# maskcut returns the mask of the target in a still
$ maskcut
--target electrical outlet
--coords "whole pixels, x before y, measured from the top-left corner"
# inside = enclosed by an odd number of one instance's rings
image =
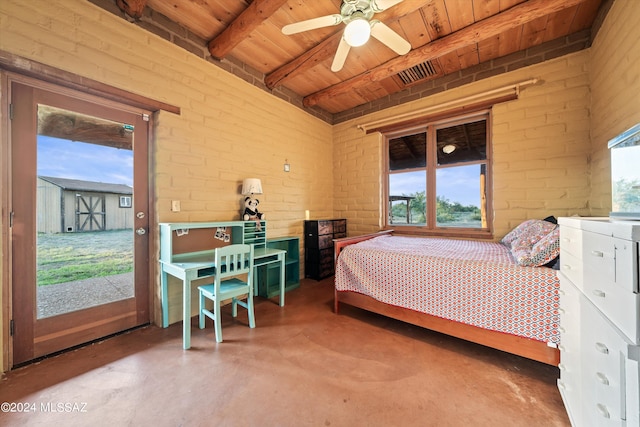
[[[171,210],[174,212],[178,212],[181,210],[180,201],[178,200],[174,200],[172,201]]]

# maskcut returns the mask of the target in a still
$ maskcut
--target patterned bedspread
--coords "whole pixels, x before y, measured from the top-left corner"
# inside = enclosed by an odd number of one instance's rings
[[[345,247],[341,252],[336,264],[335,284],[337,291],[352,291],[367,295],[385,303],[484,328],[555,344],[559,344],[559,333],[557,329],[559,322],[559,283],[555,270],[544,267],[523,267],[518,265],[507,247],[497,242],[394,236],[382,236]]]

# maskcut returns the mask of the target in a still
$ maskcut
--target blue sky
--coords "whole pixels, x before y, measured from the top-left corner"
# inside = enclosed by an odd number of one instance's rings
[[[441,168],[437,170],[437,191],[439,195],[442,195],[452,202],[459,202],[462,206],[472,205],[479,206],[479,164],[459,167]],[[418,191],[425,191],[425,176],[424,171],[399,174],[393,174],[390,186],[390,195],[408,195],[413,194]]]
[[[74,179],[133,186],[133,151],[55,138],[38,135],[37,170],[37,175]]]

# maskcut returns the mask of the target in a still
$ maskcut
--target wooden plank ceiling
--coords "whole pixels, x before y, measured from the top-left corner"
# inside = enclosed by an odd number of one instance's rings
[[[341,24],[285,36],[281,30],[285,25],[322,16],[340,13],[341,0],[116,0],[119,7],[133,17],[140,17],[146,7],[185,27],[208,42],[209,52],[217,59],[231,57],[265,74],[265,83],[270,89],[282,85],[301,96],[306,106],[317,106],[331,113],[342,112],[405,89],[410,86],[590,28],[604,0],[406,0],[374,15],[373,19],[382,21],[411,44],[410,53],[400,56],[373,37],[363,46],[350,49],[343,68],[333,73],[330,68],[345,26]]]

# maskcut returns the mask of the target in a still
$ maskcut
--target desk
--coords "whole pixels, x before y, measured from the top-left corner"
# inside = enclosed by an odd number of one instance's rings
[[[216,222],[194,222],[160,223],[160,257],[162,326],[167,328],[169,324],[168,307],[167,273],[186,282],[185,286],[190,286],[191,281],[200,278],[212,277],[214,272],[214,249],[223,245],[239,243],[254,244],[255,248],[266,246],[266,221],[261,221],[259,225],[252,221],[221,221]],[[224,231],[219,236],[218,231]]]
[[[162,296],[162,313],[163,327],[168,327],[168,274],[173,276],[183,281],[183,349],[189,349],[191,336],[191,284],[193,280],[203,279],[215,276],[215,267],[213,251],[190,255],[182,256],[179,262],[160,261],[160,269]],[[254,270],[253,277],[256,278],[256,268],[276,262],[280,263],[280,291],[279,302],[280,306],[284,306],[285,300],[285,259],[286,251],[281,249],[265,248],[254,248]]]

